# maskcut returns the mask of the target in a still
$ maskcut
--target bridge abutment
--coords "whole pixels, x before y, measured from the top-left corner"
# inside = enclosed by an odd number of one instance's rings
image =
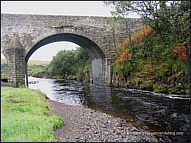
[[[112,86],[112,79],[113,69],[113,65],[110,63],[112,63],[112,59],[108,58],[106,60],[107,69],[106,72],[108,77],[107,82],[108,87],[109,86]]]
[[[5,49],[5,54],[7,59],[7,63],[8,81],[8,86],[17,87],[22,86],[20,85],[25,85],[25,65],[26,67],[25,60],[25,50],[19,42],[17,37],[14,37],[11,41],[9,45],[7,45]]]

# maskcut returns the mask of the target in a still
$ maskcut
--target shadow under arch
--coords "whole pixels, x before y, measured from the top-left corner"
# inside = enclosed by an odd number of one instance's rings
[[[45,38],[40,41],[33,46],[27,54],[25,58],[25,61],[28,62],[28,60],[33,53],[39,48],[47,44],[54,43],[52,42],[65,41],[72,42],[76,44],[77,44],[83,48],[88,51],[92,60],[96,58],[105,58],[105,55],[98,45],[89,39],[80,35],[73,34],[69,33],[63,33],[59,34],[55,34]]]
[[[54,42],[65,41],[72,42],[79,45],[80,46],[86,50],[90,56],[92,60],[92,79],[94,83],[102,84],[106,84],[107,83],[106,76],[106,64],[105,55],[98,45],[89,39],[83,36],[69,33],[63,33],[59,34],[55,34],[45,38],[41,40],[33,46],[27,54],[25,58],[26,66],[26,83],[28,88],[28,81],[27,68],[27,64],[30,57],[37,49],[47,44],[53,43]]]

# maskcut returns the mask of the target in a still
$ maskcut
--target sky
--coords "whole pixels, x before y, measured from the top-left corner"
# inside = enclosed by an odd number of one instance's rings
[[[1,1],[1,13],[16,14],[30,14],[51,15],[64,15],[85,16],[107,16],[111,17],[112,16],[110,12],[113,9],[110,7],[104,6],[103,1]],[[51,61],[58,51],[66,49],[66,50],[70,50],[74,49],[75,50],[79,46],[74,43],[68,42],[56,42],[44,46],[35,51],[31,57],[28,59],[30,60]],[[1,58],[4,58],[3,54],[1,52]],[[137,17],[134,14],[133,17]]]

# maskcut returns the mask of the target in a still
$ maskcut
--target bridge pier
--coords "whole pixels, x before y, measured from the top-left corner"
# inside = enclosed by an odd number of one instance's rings
[[[96,59],[92,60],[92,74],[93,84],[106,84],[104,79],[103,78],[105,77],[104,73],[104,69],[103,62],[104,64],[104,59],[99,58],[101,59]]]
[[[111,59],[109,58],[105,58],[107,59],[96,59],[92,60],[92,75],[93,83],[96,84],[108,85],[111,86],[112,84],[112,74],[113,68],[111,64]]]
[[[112,86],[112,78],[113,70],[113,66],[110,64],[112,63],[112,59],[108,58],[106,60],[107,70],[106,71],[108,75],[108,77],[107,82],[108,80],[107,84],[108,86]]]
[[[5,55],[7,60],[7,64],[8,80],[8,86],[16,87],[16,88],[22,85],[25,85],[25,65],[26,67],[25,58],[25,50],[20,43],[17,37],[14,37],[11,41],[9,45],[6,46],[5,51]]]

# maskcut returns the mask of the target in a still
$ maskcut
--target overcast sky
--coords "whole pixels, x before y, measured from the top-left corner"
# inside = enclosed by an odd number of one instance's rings
[[[54,15],[66,15],[87,16],[111,16],[110,10],[111,12],[112,8],[110,7],[105,7],[102,1],[1,1],[1,13],[18,14],[33,14]],[[49,44],[42,47],[35,51],[29,60],[51,61],[53,56],[55,56],[58,51],[63,49],[70,50],[80,46],[70,42],[54,42],[56,43]],[[5,57],[1,53],[1,58]]]

